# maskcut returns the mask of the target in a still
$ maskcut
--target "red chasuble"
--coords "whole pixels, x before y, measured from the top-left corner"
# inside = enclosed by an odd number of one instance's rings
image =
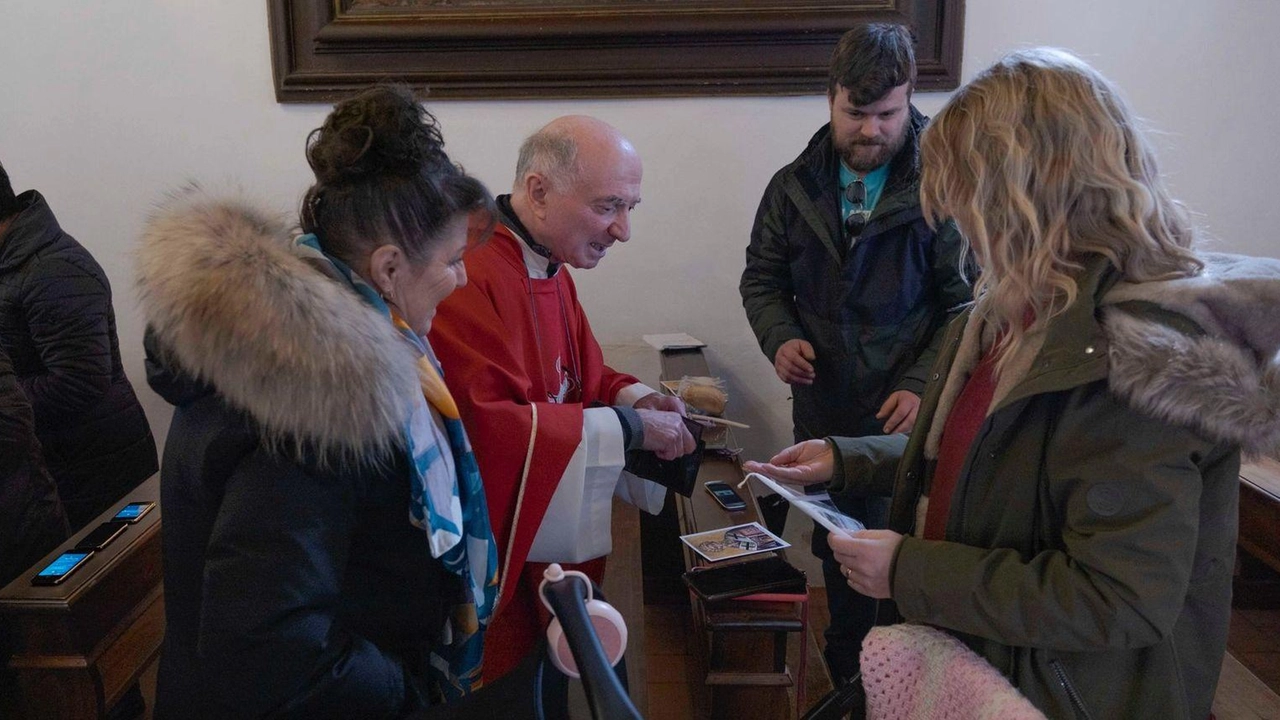
[[[485,639],[484,679],[487,683],[507,673],[534,648],[545,625],[545,612],[535,593],[544,564],[525,562],[552,496],[583,434],[583,408],[598,401],[612,406],[619,391],[639,380],[606,367],[566,267],[547,280],[529,278],[522,254],[522,244],[506,226],[499,225],[491,239],[465,255],[468,283],[440,304],[428,338],[443,367],[446,383],[457,402],[479,464],[502,566],[502,587],[497,612]],[[537,429],[527,480],[520,486],[532,427],[531,404],[537,404]],[[604,559],[587,563],[595,578],[599,582]]]

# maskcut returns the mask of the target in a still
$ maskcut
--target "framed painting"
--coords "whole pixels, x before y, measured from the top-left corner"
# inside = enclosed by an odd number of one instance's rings
[[[569,98],[723,95],[792,95],[825,93],[828,58],[839,36],[856,22],[898,21],[911,27],[916,37],[920,90],[946,90],[958,86],[965,0],[268,0],[276,96],[280,102],[331,102],[370,82],[391,79],[429,88],[432,99]]]

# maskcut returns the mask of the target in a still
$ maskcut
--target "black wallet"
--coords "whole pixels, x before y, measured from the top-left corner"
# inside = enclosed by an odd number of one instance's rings
[[[650,451],[634,450],[626,452],[625,471],[663,486],[686,497],[690,497],[696,485],[697,475],[705,448],[701,435],[704,426],[687,418],[682,418],[686,426],[696,442],[695,450],[689,454],[670,460],[663,460]]]
[[[707,601],[718,601],[751,594],[770,592],[804,592],[807,583],[804,572],[796,568],[777,555],[772,555],[763,558],[730,564],[695,568],[682,574],[684,581],[698,596]]]

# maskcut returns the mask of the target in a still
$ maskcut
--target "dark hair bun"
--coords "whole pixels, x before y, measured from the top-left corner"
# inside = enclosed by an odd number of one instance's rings
[[[308,139],[307,158],[319,184],[331,186],[367,180],[384,175],[414,175],[422,172],[436,170],[450,162],[443,149],[443,141],[436,119],[418,103],[409,89],[403,86],[376,86],[338,104],[321,127],[312,132]]]

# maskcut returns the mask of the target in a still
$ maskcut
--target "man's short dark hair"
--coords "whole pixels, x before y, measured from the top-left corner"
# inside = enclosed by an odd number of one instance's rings
[[[917,74],[911,33],[904,25],[884,23],[872,23],[857,26],[845,33],[839,41],[833,53],[829,72],[828,95],[834,99],[838,86],[846,89],[854,106],[866,105],[877,101],[894,88],[907,83],[913,90]]]
[[[4,220],[20,211],[19,204],[11,185],[9,177],[2,164],[0,164],[0,220]]]

